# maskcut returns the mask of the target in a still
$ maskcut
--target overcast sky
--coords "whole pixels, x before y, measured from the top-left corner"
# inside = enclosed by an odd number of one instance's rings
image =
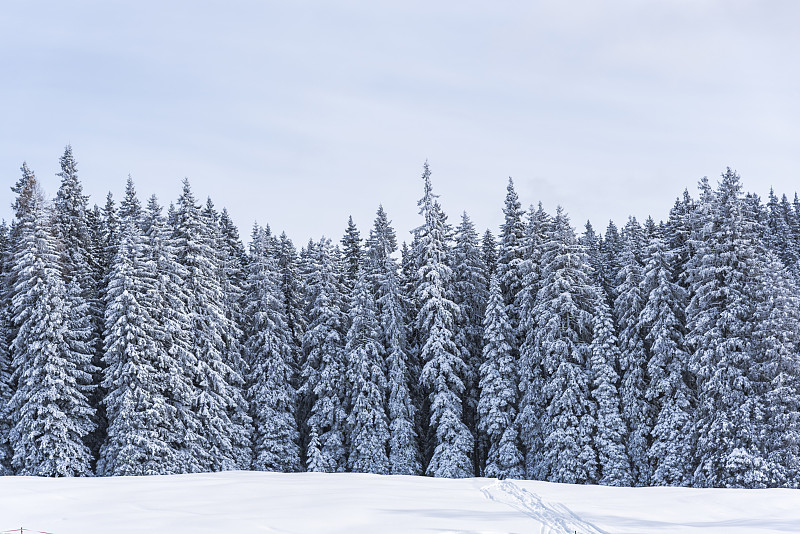
[[[52,197],[58,188],[58,159],[67,143],[73,146],[85,192],[101,206],[109,189],[119,199],[129,172],[143,201],[154,192],[165,205],[179,196],[182,178],[188,176],[199,199],[211,196],[219,208],[227,207],[247,240],[253,220],[287,232],[299,246],[323,234],[340,239],[350,214],[365,236],[382,202],[403,241],[420,221],[415,201],[422,195],[421,166],[427,158],[433,171],[434,189],[454,224],[465,209],[480,229],[498,230],[508,176],[513,177],[523,205],[542,201],[548,212],[563,204],[579,230],[588,217],[602,230],[610,218],[623,224],[628,215],[661,219],[685,187],[694,193],[701,176],[718,177],[727,165],[739,171],[746,188],[765,196],[769,189],[794,194],[800,169],[800,30],[800,3],[789,1],[432,1],[148,1],[53,1],[5,0],[0,11],[0,156],[0,216],[8,218],[21,162],[27,161]]]

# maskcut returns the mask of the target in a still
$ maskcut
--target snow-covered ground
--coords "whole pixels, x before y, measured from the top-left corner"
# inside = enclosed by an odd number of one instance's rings
[[[330,533],[407,533],[411,532],[524,533],[715,533],[800,533],[800,490],[706,490],[675,488],[612,488],[487,479],[451,480],[413,477],[342,474],[287,474],[240,472],[193,475],[83,479],[52,479],[21,477],[0,477],[0,531],[22,528],[56,534],[103,534],[126,533],[146,534]]]

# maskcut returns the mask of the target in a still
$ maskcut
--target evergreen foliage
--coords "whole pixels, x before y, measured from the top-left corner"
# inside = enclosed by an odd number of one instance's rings
[[[473,450],[473,436],[463,421],[463,411],[464,377],[467,371],[463,356],[463,349],[456,344],[455,328],[460,316],[460,308],[452,299],[453,273],[448,261],[447,240],[450,232],[445,217],[432,191],[429,168],[426,162],[423,173],[424,195],[418,204],[425,221],[417,231],[417,240],[415,254],[420,264],[417,276],[419,282],[415,296],[419,304],[416,326],[420,333],[421,348],[420,357],[424,365],[419,379],[428,394],[430,405],[430,428],[433,435],[433,453],[426,469],[427,474],[438,477],[457,478],[473,476],[473,469],[470,455]]]
[[[387,447],[390,435],[385,405],[387,382],[380,328],[376,315],[375,304],[366,274],[359,269],[350,303],[350,326],[346,338],[346,347],[349,413],[347,423],[349,450],[347,462],[348,469],[354,472],[388,474],[390,469]]]
[[[264,230],[255,226],[245,286],[247,296],[244,316],[249,319],[246,332],[245,352],[249,367],[247,398],[249,402],[253,424],[253,468],[257,470],[291,472],[300,470],[299,434],[295,417],[296,400],[293,385],[294,377],[290,333],[287,328],[277,261],[268,254],[269,238]]]
[[[591,377],[589,373],[595,298],[595,292],[590,283],[588,259],[582,246],[578,244],[566,214],[559,207],[543,247],[541,284],[533,311],[537,319],[533,348],[537,362],[542,368],[542,393],[544,409],[539,424],[541,429],[542,449],[540,453],[528,446],[528,455],[535,454],[535,461],[527,460],[533,470],[527,476],[548,481],[570,483],[592,483],[598,481],[598,461],[592,438],[596,430],[596,405],[590,394]]]
[[[364,243],[351,217],[340,250],[324,237],[298,252],[287,236],[256,225],[247,251],[228,211],[197,204],[188,183],[165,217],[155,196],[142,206],[130,177],[118,206],[109,193],[104,206],[89,208],[69,145],[60,160],[60,187],[50,203],[26,163],[14,187],[14,220],[0,226],[0,474],[62,476],[171,474],[236,469],[347,472],[463,477],[482,475],[581,483],[761,488],[800,487],[800,200],[771,191],[766,203],[741,188],[738,175],[729,168],[715,188],[702,179],[698,200],[683,192],[664,222],[630,220],[620,229],[611,221],[603,236],[588,222],[579,240],[561,207],[552,218],[539,204],[524,212],[510,180],[498,242],[487,229],[481,239],[465,213],[454,232],[432,189],[427,162],[423,171],[422,224],[402,246],[382,206]]]
[[[12,464],[17,474],[45,476],[85,476],[91,474],[91,452],[86,443],[87,437],[94,429],[93,412],[87,397],[91,394],[92,356],[82,351],[78,342],[86,331],[68,329],[81,325],[75,318],[86,313],[85,303],[80,303],[74,286],[68,288],[62,277],[58,255],[57,237],[51,231],[50,214],[33,174],[23,165],[23,182],[15,189],[19,191],[15,207],[19,215],[16,243],[11,268],[13,283],[11,305],[15,331],[11,346],[13,379],[16,388],[8,404],[11,427],[9,435],[13,452]]]
[[[485,476],[503,478],[523,478],[523,459],[520,451],[516,418],[518,395],[518,377],[512,350],[513,331],[507,316],[497,276],[492,276],[488,303],[486,308],[484,324],[484,333],[483,362],[480,367],[480,401],[478,405],[479,428],[486,437],[489,445],[485,471]]]
[[[339,281],[338,257],[329,240],[324,238],[317,243],[310,243],[307,251],[310,261],[305,285],[308,302],[308,326],[304,334],[303,345],[305,360],[302,372],[304,383],[301,390],[309,399],[310,407],[308,421],[310,439],[306,455],[308,471],[333,472],[343,472],[346,468],[346,378],[345,374],[346,366],[344,331],[346,320],[342,302],[343,296]]]

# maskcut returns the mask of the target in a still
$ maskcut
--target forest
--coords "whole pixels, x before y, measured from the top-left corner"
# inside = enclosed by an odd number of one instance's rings
[[[524,209],[509,178],[500,229],[479,233],[466,213],[452,224],[434,192],[429,164],[422,167],[419,226],[408,243],[399,243],[388,213],[378,206],[373,226],[363,235],[350,218],[341,238],[312,240],[298,248],[288,236],[255,224],[246,246],[228,212],[198,201],[186,179],[180,197],[165,209],[156,197],[140,200],[129,177],[123,199],[89,207],[70,145],[60,158],[60,187],[50,203],[26,163],[15,186],[14,219],[0,228],[0,469],[5,475],[64,476],[150,475],[235,470],[354,472],[455,477],[479,476],[621,486],[798,487],[800,480],[800,200],[771,192],[766,202],[744,190],[738,173],[728,168],[717,181],[701,180],[695,196],[684,191],[663,221],[629,219],[619,228],[612,221],[601,234],[588,223],[578,234],[562,207],[548,214],[539,203]]]

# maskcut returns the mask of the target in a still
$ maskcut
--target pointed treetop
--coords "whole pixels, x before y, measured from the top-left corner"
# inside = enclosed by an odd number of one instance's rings
[[[39,187],[38,182],[33,172],[24,161],[21,168],[22,176],[15,185],[11,187],[12,192],[16,193],[17,197],[12,205],[17,219],[21,219],[25,215],[31,211],[31,202],[42,200],[42,193]]]
[[[431,173],[427,159],[424,164],[422,177],[424,184],[424,196],[417,202],[420,209],[419,213],[427,217],[433,211],[436,198],[439,196],[432,193]]]
[[[125,195],[120,205],[119,215],[121,219],[125,221],[130,220],[135,222],[139,220],[142,213],[141,204],[137,196],[132,176],[128,174],[125,191]]]

